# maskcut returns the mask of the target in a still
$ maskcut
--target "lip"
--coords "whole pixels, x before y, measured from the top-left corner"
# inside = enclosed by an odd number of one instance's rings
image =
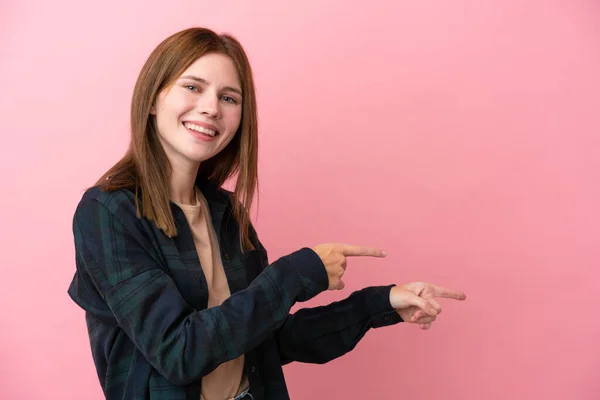
[[[183,124],[188,123],[189,123],[200,126],[204,128],[212,130],[219,134],[219,131],[217,127],[211,124],[200,121],[186,120],[182,122]]]

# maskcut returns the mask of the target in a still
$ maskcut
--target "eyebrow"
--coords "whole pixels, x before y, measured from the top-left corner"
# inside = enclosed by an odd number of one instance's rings
[[[209,85],[209,82],[199,77],[191,75],[185,75],[187,76],[183,76],[179,79],[188,79],[193,80],[206,85]],[[242,96],[242,94],[241,90],[234,87],[228,86],[227,86],[223,88],[224,90],[234,92]]]

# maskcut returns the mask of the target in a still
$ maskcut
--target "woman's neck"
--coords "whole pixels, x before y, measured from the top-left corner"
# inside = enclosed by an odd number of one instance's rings
[[[174,165],[173,164],[170,181],[170,196],[172,201],[181,204],[195,204],[196,200],[195,189],[195,183],[198,171],[198,167],[190,166],[185,167]]]

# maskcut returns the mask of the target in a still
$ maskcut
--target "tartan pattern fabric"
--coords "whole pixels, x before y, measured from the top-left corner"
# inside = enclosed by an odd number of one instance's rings
[[[69,297],[85,311],[92,354],[100,383],[107,400],[126,399],[196,400],[200,398],[201,378],[222,363],[245,354],[245,369],[254,399],[282,400],[289,399],[282,368],[288,362],[324,363],[341,356],[354,348],[369,329],[395,324],[402,321],[389,302],[389,291],[393,285],[370,287],[352,293],[348,298],[328,305],[301,309],[292,314],[290,310],[298,302],[307,301],[328,288],[328,279],[323,263],[311,248],[302,248],[269,264],[267,252],[252,226],[250,236],[257,250],[242,252],[239,246],[238,226],[232,213],[232,193],[206,182],[197,183],[208,202],[212,221],[220,244],[221,256],[232,295],[219,306],[207,308],[207,284],[202,271],[190,228],[182,210],[172,202],[171,207],[178,229],[178,236],[169,239],[150,221],[136,216],[134,191],[124,189],[109,193],[91,187],[82,196],[73,218],[76,269],[68,291]]]

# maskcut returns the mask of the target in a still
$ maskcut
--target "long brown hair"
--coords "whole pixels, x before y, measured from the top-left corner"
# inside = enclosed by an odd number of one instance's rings
[[[203,162],[199,169],[196,181],[206,180],[219,187],[232,177],[237,174],[233,205],[233,213],[240,227],[240,243],[243,248],[255,249],[249,238],[250,210],[255,192],[258,187],[257,165],[258,151],[258,128],[255,89],[250,63],[241,44],[229,34],[218,34],[206,28],[190,28],[171,35],[157,46],[146,61],[138,77],[133,93],[131,107],[131,141],[126,154],[96,182],[95,186],[107,191],[112,191],[124,188],[135,188],[138,215],[152,221],[169,237],[177,236],[177,229],[170,205],[169,181],[171,173],[171,166],[159,140],[155,125],[150,118],[151,108],[159,92],[173,84],[186,69],[199,58],[209,53],[219,53],[229,56],[237,69],[242,91],[242,115],[239,128],[231,142],[219,153],[210,159]],[[137,194],[141,194],[141,207],[137,200]]]

